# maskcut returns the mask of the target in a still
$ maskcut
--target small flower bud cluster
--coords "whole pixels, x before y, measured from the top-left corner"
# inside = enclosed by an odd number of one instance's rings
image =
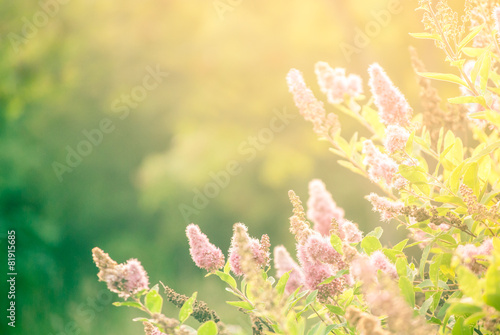
[[[99,280],[106,282],[109,290],[116,293],[121,297],[126,299],[131,296],[143,290],[149,289],[149,279],[144,269],[139,261],[135,259],[130,259],[125,263],[119,264],[112,260],[107,253],[96,247],[92,251],[93,255],[93,259],[96,265],[100,270],[98,274]]]
[[[145,335],[167,335],[159,330],[159,329],[149,322],[145,321],[144,323],[143,321]],[[174,327],[175,329],[175,326]]]
[[[345,95],[352,97],[357,97],[363,93],[362,80],[360,76],[353,74],[346,75],[345,69],[339,68],[332,69],[326,62],[318,62],[315,66],[315,71],[321,91],[327,96],[328,102],[335,104],[343,103]]]
[[[213,272],[223,267],[224,267],[225,261],[224,255],[220,249],[214,245],[210,243],[208,237],[203,233],[197,225],[191,224],[186,227],[186,234],[188,238],[190,247],[190,253],[193,260],[197,266],[210,272]]]

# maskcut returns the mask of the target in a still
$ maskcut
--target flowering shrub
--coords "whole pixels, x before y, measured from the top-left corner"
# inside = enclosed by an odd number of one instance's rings
[[[415,38],[428,39],[444,52],[453,73],[427,72],[415,50],[411,50],[412,63],[419,77],[421,106],[411,107],[403,94],[391,80],[381,65],[374,63],[368,69],[368,84],[372,98],[364,97],[362,78],[321,61],[316,64],[315,70],[320,88],[333,108],[352,117],[360,123],[368,135],[363,137],[356,133],[349,139],[343,137],[337,115],[327,110],[306,85],[300,71],[291,69],[286,79],[296,105],[305,120],[312,122],[314,131],[321,139],[329,142],[333,153],[341,158],[338,164],[371,180],[380,191],[365,196],[383,221],[408,229],[409,237],[390,248],[381,244],[382,227],[364,234],[349,220],[320,180],[310,181],[306,212],[298,195],[289,191],[294,214],[290,217],[290,230],[296,241],[296,259],[282,245],[273,248],[274,271],[270,269],[271,259],[271,244],[267,234],[258,239],[250,236],[247,227],[241,223],[236,223],[227,262],[224,255],[195,224],[189,224],[186,232],[194,264],[224,281],[236,300],[227,302],[251,318],[254,333],[319,334],[500,334],[500,282],[499,195],[498,180],[500,176],[500,75],[497,71],[500,60],[500,7],[495,7],[493,1],[471,0],[466,2],[465,15],[461,18],[443,1],[420,0],[419,9],[423,14],[424,32],[412,34]],[[125,300],[114,305],[134,307],[145,313],[145,317],[133,319],[144,322],[145,334],[227,334],[235,332],[234,327],[224,324],[218,314],[196,298],[196,292],[190,297],[178,294],[166,285],[150,287],[146,272],[135,258],[119,265],[100,249],[94,248],[94,260],[99,269],[98,278]],[[448,99],[448,104],[443,104],[430,79],[457,83],[461,95]],[[163,298],[180,308],[178,317],[170,318],[162,314]],[[422,249],[420,259],[410,259],[404,251],[416,244]],[[201,323],[197,331],[183,323],[191,316]],[[472,135],[473,140],[463,141],[460,135]]]

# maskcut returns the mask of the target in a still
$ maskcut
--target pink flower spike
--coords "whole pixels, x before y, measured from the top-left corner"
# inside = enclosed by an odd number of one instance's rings
[[[369,85],[374,98],[375,104],[379,110],[379,114],[382,121],[385,125],[398,125],[404,127],[409,125],[412,115],[412,110],[405,98],[398,88],[394,85],[383,69],[379,64],[375,63],[369,67],[368,71],[370,76]]]
[[[378,182],[382,179],[389,186],[393,186],[393,178],[395,177],[398,170],[398,166],[395,161],[385,154],[381,153],[371,140],[365,140],[363,143],[363,152],[366,156],[364,162],[364,164],[368,165],[368,172],[370,180],[374,182]]]
[[[372,192],[371,194],[366,197],[371,203],[373,207],[373,210],[379,212],[381,216],[381,220],[388,222],[393,218],[399,215],[404,206],[404,203],[397,201],[392,201],[384,197],[381,197],[376,194]]]
[[[361,242],[362,238],[362,234],[357,225],[354,223],[348,220],[342,220],[340,225],[340,229],[343,233],[343,235],[338,237],[340,237],[345,241],[348,243],[356,243]]]
[[[252,238],[248,235],[248,229],[243,223],[238,223],[239,226],[242,227],[248,239],[250,248],[255,262],[258,266],[263,267],[268,266],[270,261],[270,256],[269,249],[270,245],[268,235],[263,235],[261,244],[258,239]],[[235,275],[240,276],[244,274],[241,265],[241,257],[238,251],[239,247],[236,238],[236,233],[232,236],[231,245],[229,251],[229,262],[231,269]]]
[[[335,218],[338,222],[344,219],[344,210],[337,206],[330,193],[326,189],[325,185],[320,179],[314,179],[309,184],[309,198],[307,204],[308,208],[307,213],[307,218],[314,222],[314,229],[324,236],[329,236],[330,232],[332,219]]]
[[[391,153],[398,151],[400,151],[404,149],[408,140],[410,133],[404,128],[397,125],[389,125],[386,130],[386,136],[384,141],[384,145],[387,151]]]
[[[307,86],[300,71],[296,69],[291,69],[286,78],[289,89],[293,96],[295,104],[306,121],[311,121],[313,124],[316,132],[321,132],[326,115],[323,103],[317,100],[313,93]]]
[[[213,272],[223,267],[225,263],[225,259],[223,253],[219,248],[209,242],[208,237],[202,232],[198,226],[194,224],[189,224],[186,229],[186,234],[189,240],[190,250],[191,257],[197,266],[210,272]]]
[[[142,290],[149,289],[149,279],[147,274],[140,262],[136,259],[129,259],[124,266],[125,270],[125,291],[129,292],[131,295],[137,293]]]
[[[311,262],[315,263],[319,262],[331,264],[341,268],[345,265],[342,260],[342,256],[333,248],[330,242],[329,238],[324,237],[316,233],[310,236],[309,237],[304,245],[307,254]]]
[[[288,252],[284,246],[276,246],[274,249],[274,259],[275,267],[277,271],[277,277],[280,278],[285,272],[291,271],[285,289],[286,293],[291,293],[304,284],[304,275],[302,270],[297,263],[293,260]]]

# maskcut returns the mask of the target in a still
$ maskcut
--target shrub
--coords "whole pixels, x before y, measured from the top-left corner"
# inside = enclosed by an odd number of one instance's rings
[[[445,1],[420,0],[419,9],[423,14],[424,32],[411,35],[417,38],[431,40],[443,52],[454,73],[427,72],[416,51],[411,49],[412,64],[419,77],[421,107],[413,109],[379,63],[372,64],[367,71],[371,98],[364,97],[362,78],[341,68],[331,68],[326,62],[317,62],[315,70],[321,90],[335,110],[351,116],[364,128],[365,137],[356,132],[350,139],[343,138],[337,115],[328,111],[307,86],[300,71],[293,69],[287,75],[287,83],[301,115],[313,124],[313,129],[320,139],[328,142],[340,165],[371,180],[380,191],[366,196],[383,221],[408,229],[410,237],[389,248],[381,244],[382,227],[364,234],[349,220],[320,180],[310,181],[306,212],[298,195],[289,191],[294,214],[290,217],[290,230],[296,240],[296,261],[282,245],[273,249],[275,270],[271,270],[271,244],[267,235],[257,239],[250,236],[247,227],[241,223],[236,223],[227,262],[221,250],[212,244],[198,226],[191,224],[186,229],[191,255],[196,265],[224,281],[236,300],[227,302],[251,318],[254,333],[315,334],[479,334],[498,334],[500,330],[500,284],[499,193],[498,182],[500,175],[500,75],[497,70],[500,63],[500,7],[495,7],[491,0],[467,0],[464,16],[460,19]],[[135,258],[119,265],[100,249],[94,248],[93,253],[101,281],[125,300],[114,305],[134,307],[144,312],[146,317],[134,319],[143,322],[146,334],[189,334],[197,331],[183,323],[191,316],[201,323],[197,334],[227,334],[236,332],[202,301],[179,294],[163,284],[150,287],[147,274]],[[450,82],[459,86],[460,94],[443,103],[430,79]],[[180,308],[178,317],[170,318],[161,313],[164,298]],[[404,252],[417,244],[422,250],[420,260],[410,259]]]

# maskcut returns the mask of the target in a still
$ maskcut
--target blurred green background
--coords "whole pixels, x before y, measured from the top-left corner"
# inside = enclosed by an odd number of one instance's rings
[[[97,270],[92,262],[91,249],[97,245],[119,262],[138,257],[148,272],[152,285],[160,280],[186,295],[199,290],[199,297],[219,312],[227,323],[247,323],[243,316],[224,304],[231,297],[217,277],[206,278],[190,259],[184,229],[189,222],[196,223],[223,252],[228,251],[233,222],[244,222],[253,236],[269,233],[273,245],[283,244],[293,252],[294,241],[287,228],[291,211],[286,191],[293,188],[306,202],[308,181],[316,177],[323,180],[346,215],[367,233],[381,223],[363,196],[376,189],[370,183],[338,166],[326,143],[317,141],[310,124],[297,117],[252,155],[242,153],[240,146],[250,146],[249,138],[266,129],[277,111],[298,115],[284,78],[291,67],[301,69],[311,89],[324,101],[314,77],[314,64],[321,60],[359,74],[367,81],[366,69],[373,61],[380,63],[418,111],[418,88],[410,65],[408,45],[416,45],[431,70],[442,57],[430,44],[411,39],[407,33],[422,31],[415,2],[388,0],[248,1],[210,0],[93,1],[45,0],[38,2],[19,0],[0,3],[0,235],[4,247],[7,230],[15,229],[17,241],[16,329],[8,328],[3,316],[1,334],[142,334],[142,324],[130,321],[141,314],[125,307],[117,308],[110,304],[118,299],[105,290],[105,284],[97,281]],[[222,172],[230,161],[239,161],[242,170],[200,210],[187,218],[178,209],[182,204],[191,206],[196,192],[212,181],[210,174]],[[86,139],[84,132],[98,129],[104,120],[112,125],[97,145],[81,149],[91,152],[70,170],[55,172],[54,162],[66,165],[67,154]],[[145,97],[126,113],[117,109],[124,106],[123,94],[139,93],[149,67],[168,73],[155,89],[147,90]],[[396,230],[394,226],[384,225],[386,244],[407,234]],[[349,136],[358,126],[341,114],[343,133]],[[400,11],[377,20],[375,14],[392,6]],[[379,25],[362,45],[358,34]],[[6,307],[6,280],[2,280],[2,311]],[[2,247],[2,269],[7,272],[6,248]],[[348,58],[340,46],[357,48]],[[176,312],[169,305],[165,307],[166,314]]]

